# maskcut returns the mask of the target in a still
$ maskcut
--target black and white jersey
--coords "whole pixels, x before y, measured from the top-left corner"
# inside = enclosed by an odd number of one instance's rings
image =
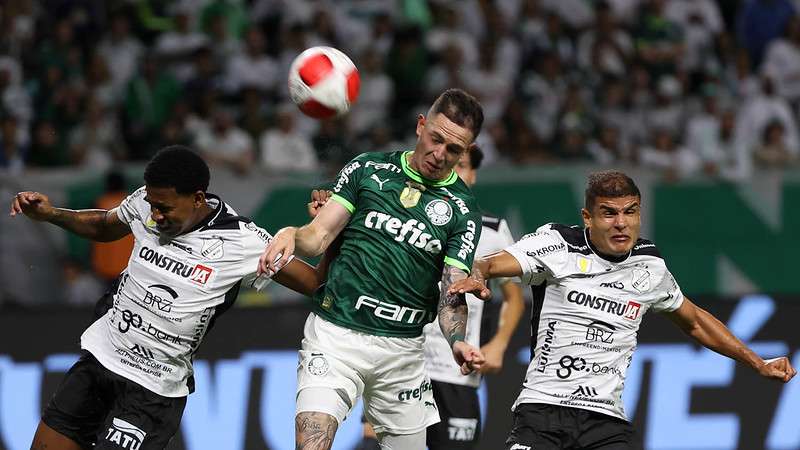
[[[639,239],[628,256],[616,262],[599,257],[589,244],[585,229],[548,223],[505,250],[518,260],[523,272],[522,282],[532,285],[533,297],[531,359],[522,390],[513,407],[523,403],[544,403],[586,409],[626,419],[621,397],[627,370],[637,343],[637,334],[643,315],[648,311],[675,311],[683,301],[683,295],[654,244],[644,239]]]
[[[432,380],[473,387],[478,387],[480,383],[480,375],[476,372],[465,376],[460,373],[460,369],[453,358],[451,348],[441,331],[438,321],[435,320],[424,327],[425,342],[424,347],[426,370]],[[485,256],[502,250],[515,242],[505,220],[489,216],[483,216],[481,236],[476,250],[476,257]],[[476,347],[480,346],[481,325],[483,314],[484,301],[471,294],[467,294],[468,311],[466,342]]]
[[[145,190],[143,186],[125,199],[118,208],[118,217],[130,227],[136,241],[127,268],[122,274],[112,307],[86,330],[81,337],[81,347],[89,351],[106,368],[162,396],[173,397],[187,396],[193,389],[192,357],[214,320],[234,302],[242,282],[254,282],[260,254],[271,239],[270,234],[247,219],[235,215],[234,211],[216,196],[207,194],[207,202],[214,212],[188,232],[168,240],[161,237],[150,214],[151,208],[145,200]]]

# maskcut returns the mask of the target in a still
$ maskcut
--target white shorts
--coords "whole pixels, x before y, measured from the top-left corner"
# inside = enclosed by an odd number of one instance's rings
[[[322,412],[332,415],[341,423],[359,399],[363,395],[365,416],[377,433],[400,434],[414,434],[441,420],[432,393],[431,383],[426,373],[423,354],[424,337],[408,338],[386,337],[366,334],[338,326],[311,313],[305,324],[298,371],[297,403],[296,412]],[[310,388],[314,391],[329,390],[333,395],[299,395],[302,391]]]

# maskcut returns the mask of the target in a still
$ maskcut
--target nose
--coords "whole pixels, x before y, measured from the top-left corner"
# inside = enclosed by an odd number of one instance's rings
[[[446,154],[446,146],[443,144],[437,146],[433,153],[433,156],[437,163],[443,162],[445,160]]]
[[[626,219],[624,215],[625,214],[617,214],[615,217],[614,223],[614,227],[620,229],[624,229],[627,225]]]
[[[164,221],[164,215],[157,209],[153,208],[152,210],[151,208],[151,216],[153,220],[157,223],[160,223]]]

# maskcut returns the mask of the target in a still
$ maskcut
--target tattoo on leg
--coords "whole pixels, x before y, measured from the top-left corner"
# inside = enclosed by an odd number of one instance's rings
[[[338,425],[336,419],[332,416],[328,414],[316,412],[303,412],[297,414],[295,420],[296,444],[296,450],[328,450],[331,448]]]

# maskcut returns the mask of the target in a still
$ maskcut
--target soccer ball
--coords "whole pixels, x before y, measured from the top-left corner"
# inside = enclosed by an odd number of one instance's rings
[[[288,80],[289,93],[292,100],[302,112],[311,117],[321,119],[337,116],[346,113],[359,96],[360,80],[358,72],[352,61],[342,52],[334,48],[318,46],[307,49],[297,56],[291,65]]]

